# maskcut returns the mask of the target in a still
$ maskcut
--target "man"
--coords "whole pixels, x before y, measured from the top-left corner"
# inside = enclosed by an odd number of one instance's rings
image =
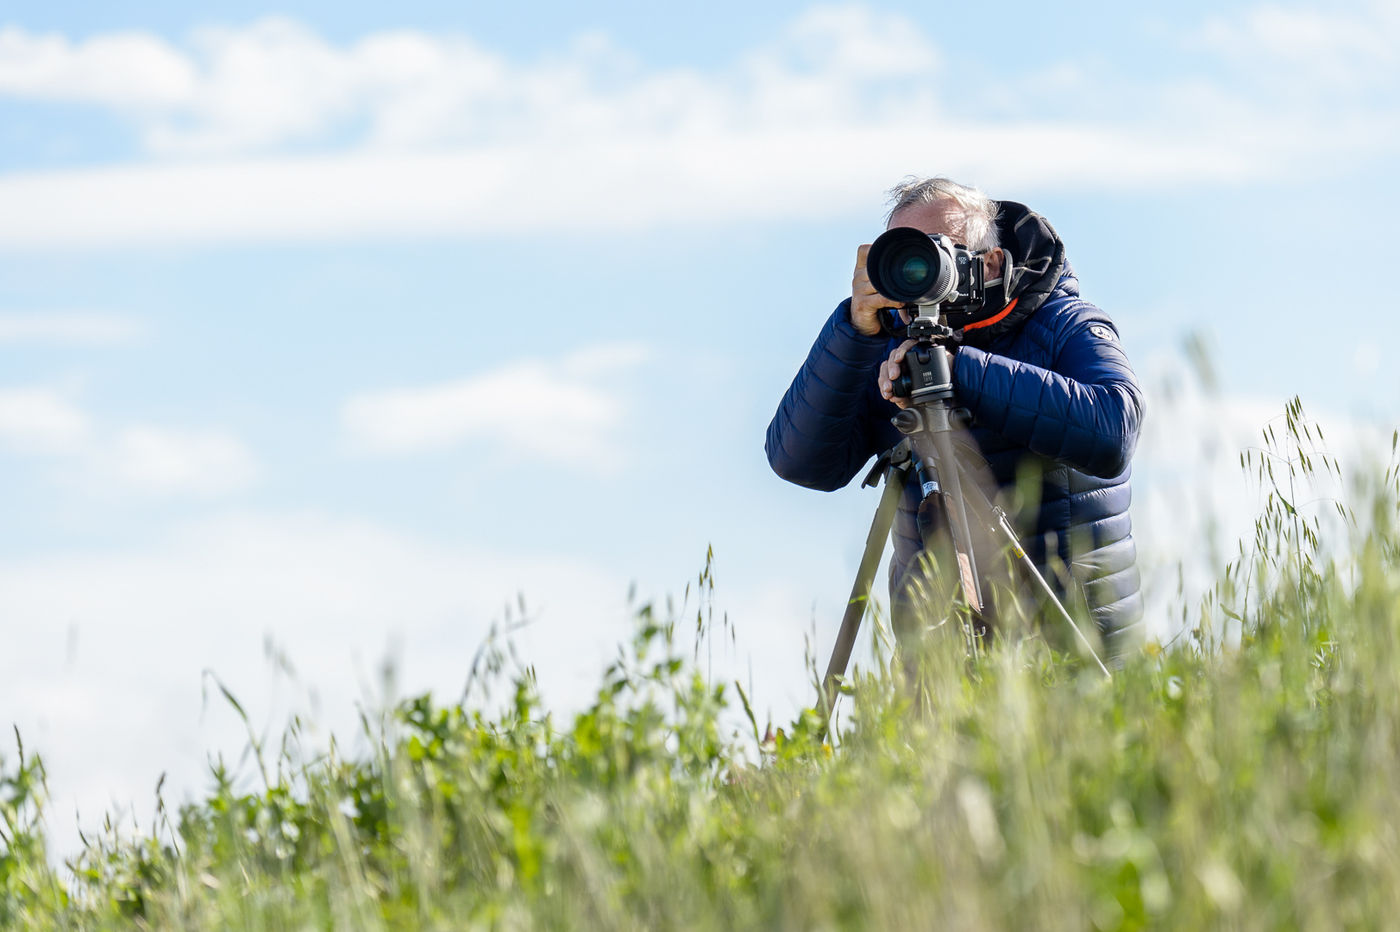
[[[1019,518],[1018,531],[1028,554],[1067,603],[1087,608],[1111,658],[1120,659],[1142,640],[1140,584],[1129,515],[1129,467],[1143,411],[1142,395],[1109,316],[1082,299],[1062,243],[1045,219],[1018,203],[991,201],[979,191],[944,178],[909,179],[892,189],[888,227],[913,227],[927,234],[943,234],[983,256],[988,296],[986,310],[961,324],[961,338],[950,359],[956,403],[971,414],[970,430],[997,484],[1007,491],[1028,473],[1039,477],[1039,500]],[[840,304],[825,325],[769,425],[765,446],[772,469],[787,481],[827,492],[845,486],[871,457],[894,446],[903,437],[889,420],[905,402],[891,390],[908,344],[884,336],[879,313],[896,303],[875,292],[865,268],[868,244],[858,248],[851,297]],[[895,543],[889,578],[898,631],[908,627],[909,593],[923,544],[920,525],[937,519],[919,513],[920,491],[911,474],[891,535]]]

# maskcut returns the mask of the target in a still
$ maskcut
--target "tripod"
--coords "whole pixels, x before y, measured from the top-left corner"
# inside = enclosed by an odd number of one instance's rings
[[[919,341],[908,352],[896,391],[909,396],[912,402],[891,420],[905,437],[879,457],[863,481],[863,487],[874,487],[883,475],[885,484],[822,685],[823,737],[827,729],[870,594],[872,582],[892,526],[898,501],[912,471],[920,485],[924,503],[940,502],[951,542],[960,591],[971,613],[975,629],[986,630],[984,597],[969,513],[996,539],[1000,539],[1026,576],[1072,630],[1105,677],[1112,677],[1089,639],[1070,615],[1021,545],[1004,509],[990,501],[955,452],[954,439],[956,411],[949,358],[945,348],[955,332],[935,319],[919,315],[909,324],[909,336]]]

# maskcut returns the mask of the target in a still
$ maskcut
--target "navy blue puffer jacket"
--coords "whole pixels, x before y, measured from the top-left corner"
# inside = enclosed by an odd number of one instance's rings
[[[1026,550],[1064,600],[1088,609],[1112,656],[1119,657],[1141,641],[1142,602],[1130,518],[1130,465],[1143,413],[1142,395],[1110,318],[1079,295],[1078,283],[1057,235],[1043,218],[1019,204],[1001,202],[998,223],[1002,245],[1012,256],[1011,311],[992,325],[968,331],[952,365],[956,400],[972,414],[971,432],[996,482],[1008,491],[1030,470],[1039,475],[1039,506],[1018,515],[1018,531]],[[895,345],[888,338],[863,336],[850,323],[848,298],[830,316],[769,425],[765,447],[772,469],[785,480],[827,492],[847,485],[871,457],[894,446],[903,437],[889,420],[898,410],[878,394],[877,369]],[[917,517],[920,492],[911,474],[892,533],[891,594],[894,598],[923,545]]]

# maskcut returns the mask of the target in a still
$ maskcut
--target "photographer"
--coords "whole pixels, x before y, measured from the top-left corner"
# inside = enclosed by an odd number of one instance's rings
[[[992,201],[974,189],[940,178],[905,181],[891,190],[888,225],[945,235],[983,258],[986,301],[954,324],[962,339],[949,348],[955,403],[972,415],[969,429],[997,484],[1008,492],[1028,474],[1038,476],[1039,498],[1018,514],[1021,539],[1028,554],[1066,603],[1087,608],[1111,657],[1118,659],[1142,641],[1142,602],[1129,514],[1129,466],[1144,409],[1141,393],[1110,317],[1080,297],[1078,283],[1059,237],[1042,217],[1018,203]],[[821,331],[768,428],[765,447],[771,467],[782,479],[827,492],[845,486],[870,458],[898,444],[902,435],[889,421],[906,402],[892,392],[908,343],[886,335],[880,315],[896,303],[876,292],[866,271],[867,245],[858,248],[851,297],[838,306]],[[920,524],[937,518],[919,514],[921,491],[911,472],[894,524],[890,587],[897,632],[903,637],[912,624],[911,584],[923,545]]]

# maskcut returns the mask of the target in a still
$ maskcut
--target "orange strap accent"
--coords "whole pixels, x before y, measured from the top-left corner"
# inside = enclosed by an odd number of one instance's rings
[[[1003,310],[994,316],[984,320],[964,326],[963,330],[971,330],[988,327],[997,323],[1006,317],[1015,307],[1019,299],[1019,297],[1011,301]]]

